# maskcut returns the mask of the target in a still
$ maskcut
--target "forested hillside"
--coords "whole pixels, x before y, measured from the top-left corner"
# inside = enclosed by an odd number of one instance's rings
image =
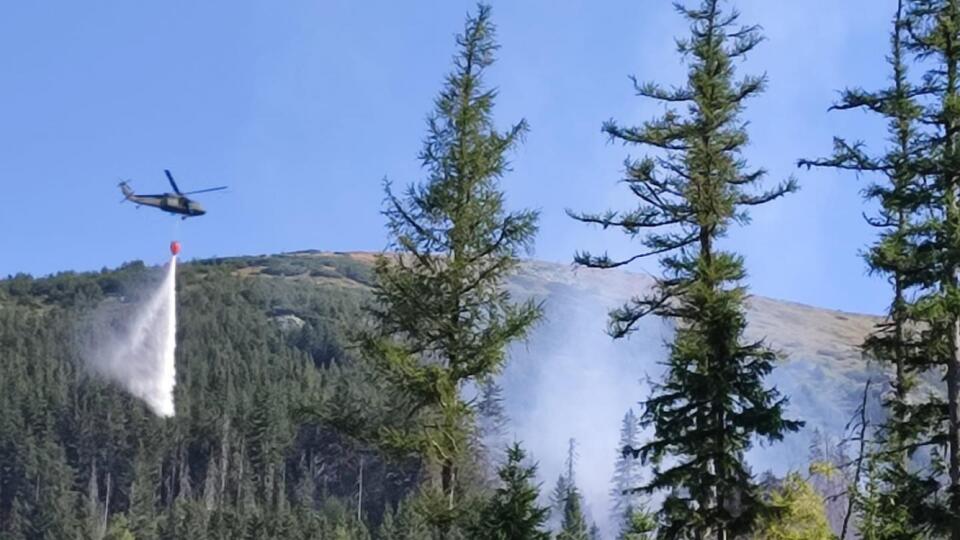
[[[377,374],[354,353],[351,339],[365,320],[364,303],[370,301],[372,255],[304,252],[268,257],[242,257],[194,262],[179,266],[176,417],[158,419],[140,402],[86,369],[83,345],[102,312],[131,310],[163,271],[137,262],[97,273],[65,273],[38,279],[22,276],[0,281],[0,374],[1,463],[0,502],[3,531],[9,538],[122,538],[125,530],[138,538],[289,538],[313,535],[320,538],[408,538],[382,529],[386,512],[388,528],[418,527],[406,501],[419,481],[418,460],[389,457],[364,440],[390,410],[390,394],[368,392]],[[628,342],[614,342],[602,333],[602,316],[623,294],[650,286],[644,276],[527,262],[508,286],[516,296],[543,299],[547,316],[528,341],[513,348],[502,384],[504,392],[485,403],[483,422],[492,445],[519,437],[539,461],[544,500],[555,476],[563,473],[567,438],[577,437],[579,484],[595,520],[604,524],[621,415],[638,400],[637,382],[663,358],[662,342],[670,328],[654,321]],[[837,439],[854,409],[868,372],[855,345],[875,320],[755,297],[749,316],[757,328],[791,355],[776,380],[795,401],[798,412]],[[756,468],[781,473],[806,466],[812,428]],[[486,490],[502,451],[477,454],[477,490]],[[569,395],[591,396],[589,400],[570,402]],[[584,345],[572,343],[576,328]]]
[[[89,274],[63,273],[43,280],[20,276],[3,281],[0,290],[0,464],[0,535],[10,538],[99,538],[106,529],[110,538],[124,538],[127,530],[137,538],[256,538],[313,536],[359,538],[381,523],[385,506],[393,508],[416,481],[417,463],[402,460],[388,461],[336,427],[341,422],[377,418],[389,396],[354,393],[352,381],[368,376],[347,351],[349,329],[360,319],[370,268],[344,257],[309,259],[308,274],[297,280],[267,279],[292,272],[285,258],[202,262],[181,267],[179,276],[176,417],[158,420],[141,403],[88,373],[81,357],[84,327],[95,311],[135,303],[144,283],[154,280],[159,270],[134,262],[114,271]],[[263,262],[263,279],[244,276]]]

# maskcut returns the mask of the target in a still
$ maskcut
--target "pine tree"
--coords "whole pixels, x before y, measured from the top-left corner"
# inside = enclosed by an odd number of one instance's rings
[[[903,22],[908,30],[907,46],[928,68],[923,79],[932,89],[932,96],[922,113],[921,122],[929,128],[921,137],[922,154],[919,160],[919,171],[928,181],[924,192],[932,199],[926,211],[924,224],[932,232],[926,236],[931,255],[923,270],[927,287],[917,295],[917,311],[920,319],[928,331],[929,346],[925,352],[946,371],[947,404],[939,409],[946,425],[940,434],[946,441],[945,453],[949,482],[947,489],[949,500],[949,535],[954,540],[960,540],[960,282],[960,208],[958,204],[960,177],[957,164],[960,160],[960,116],[958,82],[958,69],[960,65],[960,0],[910,0]]]
[[[577,487],[575,474],[578,455],[576,448],[578,443],[572,437],[568,442],[567,454],[564,464],[564,470],[559,476],[550,498],[551,518],[552,526],[560,530],[557,536],[558,540],[584,540],[588,537],[587,520],[584,514],[582,498]]]
[[[480,387],[480,393],[477,410],[480,421],[479,432],[484,439],[498,439],[503,436],[508,421],[503,403],[502,389],[498,383],[492,379],[482,383]]]
[[[47,438],[40,449],[38,466],[34,482],[35,504],[31,520],[38,538],[60,538],[70,536],[79,524],[75,522],[73,508],[78,499],[75,493],[71,491],[74,471],[68,466],[62,448],[54,443],[52,438]],[[36,486],[44,486],[42,490],[37,490]]]
[[[377,531],[377,538],[381,540],[392,540],[399,537],[398,528],[395,522],[393,509],[389,505],[385,508],[381,523]]]
[[[550,506],[550,518],[551,528],[558,528],[563,515],[565,503],[572,486],[563,472],[558,477],[549,498]]]
[[[476,420],[469,444],[472,448],[472,456],[466,459],[465,465],[461,470],[461,476],[463,480],[479,487],[481,491],[493,489],[497,481],[499,465],[502,453],[508,446],[505,438],[507,419],[503,403],[502,388],[495,380],[491,379],[480,383],[475,400]]]
[[[506,345],[523,337],[542,313],[534,302],[514,303],[502,286],[505,278],[516,268],[520,253],[531,248],[538,214],[531,211],[507,212],[499,182],[508,167],[506,156],[528,129],[524,120],[502,133],[493,126],[492,112],[496,90],[484,89],[483,76],[497,49],[488,6],[481,5],[457,40],[459,51],[428,123],[428,135],[420,158],[429,175],[424,183],[410,187],[401,198],[386,184],[388,229],[396,254],[380,256],[375,265],[377,305],[372,310],[378,330],[364,341],[366,353],[408,399],[394,417],[412,418],[416,425],[387,428],[382,441],[398,449],[416,451],[427,460],[431,487],[445,498],[445,513],[430,518],[446,528],[455,517],[458,499],[458,464],[466,454],[474,410],[460,395],[465,384],[486,380],[503,368]]]
[[[862,540],[918,539],[927,537],[916,531],[911,518],[911,507],[893,498],[885,487],[880,467],[883,461],[875,458],[882,454],[878,453],[868,460],[865,485],[857,488],[854,494],[858,518],[857,532]]]
[[[492,379],[481,383],[478,396],[477,411],[476,445],[479,451],[477,458],[485,468],[483,474],[492,476],[495,458],[494,449],[504,447],[504,435],[508,421],[503,404],[502,389],[498,383]]]
[[[644,504],[642,494],[636,491],[642,484],[642,477],[641,464],[630,455],[630,450],[640,446],[640,435],[639,420],[631,408],[624,416],[622,423],[610,495],[611,499],[612,523],[628,523],[627,514],[631,513],[633,509],[640,509]]]
[[[549,534],[543,528],[549,514],[549,509],[536,505],[539,494],[539,486],[533,483],[536,476],[536,465],[525,465],[526,454],[517,442],[507,449],[507,461],[498,471],[501,484],[481,512],[479,522],[472,536],[478,540],[549,540]]]
[[[565,469],[559,476],[550,497],[552,522],[555,526],[559,526],[565,511],[566,502],[571,490],[575,489],[575,475],[576,461],[578,456],[576,450],[576,440],[572,438],[568,440],[567,455],[564,464]]]
[[[581,495],[575,485],[571,485],[567,492],[566,498],[564,502],[563,516],[560,531],[555,538],[558,540],[589,540],[587,525],[583,512]]]
[[[637,94],[667,104],[667,113],[634,129],[609,122],[602,128],[614,140],[652,148],[657,156],[626,162],[627,184],[640,202],[633,212],[571,215],[580,221],[618,228],[633,237],[644,233],[646,251],[624,260],[578,252],[576,262],[590,267],[613,268],[647,256],[659,255],[664,272],[649,295],[635,299],[610,314],[610,333],[615,337],[626,336],[643,316],[656,315],[675,322],[676,332],[669,351],[667,373],[644,404],[642,425],[654,427],[654,437],[634,454],[653,464],[652,480],[642,487],[648,492],[669,490],[663,506],[661,535],[668,538],[712,535],[721,540],[749,531],[761,504],[742,456],[756,438],[775,441],[803,424],[782,417],[786,399],[764,385],[764,378],[772,371],[776,354],[761,342],[744,342],[744,263],[740,255],[718,249],[716,243],[734,225],[748,221],[747,208],[767,203],[796,189],[793,178],[770,190],[754,194],[749,190],[765,176],[762,169],[750,170],[740,155],[749,138],[739,116],[746,100],[762,92],[766,80],[759,76],[734,80],[734,61],[742,58],[761,41],[757,27],[739,25],[737,11],[723,12],[720,0],[703,0],[699,8],[676,7],[691,24],[691,38],[678,41],[679,54],[690,62],[686,86],[667,90],[654,83],[634,83]],[[687,106],[686,117],[672,106]]]
[[[142,447],[136,460],[134,481],[131,486],[130,501],[130,507],[128,513],[128,525],[130,530],[138,540],[154,540],[157,536],[156,498],[157,472],[148,453]]]
[[[870,92],[857,88],[844,90],[835,110],[867,110],[887,119],[889,146],[884,154],[875,157],[868,154],[862,143],[834,138],[834,156],[824,160],[801,160],[799,165],[837,168],[878,175],[883,179],[865,190],[866,198],[880,202],[879,215],[867,222],[880,230],[878,238],[865,257],[872,272],[887,277],[894,291],[887,317],[864,342],[864,349],[875,362],[894,368],[895,374],[883,403],[889,414],[880,432],[876,457],[872,458],[874,501],[889,498],[903,502],[905,507],[922,512],[911,520],[917,525],[910,534],[901,528],[899,512],[878,512],[872,519],[895,519],[889,528],[878,524],[873,530],[900,529],[895,538],[917,538],[922,536],[930,509],[921,499],[927,499],[936,491],[918,492],[918,486],[929,484],[936,471],[923,472],[910,463],[915,449],[929,440],[941,418],[937,402],[918,406],[910,397],[918,375],[935,367],[938,336],[920,333],[916,329],[925,326],[926,308],[913,299],[931,284],[931,260],[926,253],[936,235],[936,223],[928,218],[929,210],[937,205],[935,193],[923,172],[929,141],[919,127],[924,111],[919,99],[931,94],[935,87],[929,79],[917,86],[909,81],[906,38],[918,12],[905,11],[907,0],[899,0],[891,34],[891,51],[888,60],[892,74],[892,85],[884,90]]]
[[[137,538],[130,529],[127,520],[125,516],[119,515],[112,519],[104,537],[103,540],[137,540]]]
[[[14,495],[11,501],[11,506],[3,527],[4,531],[8,534],[11,539],[29,538],[31,526],[29,516],[31,509],[29,503],[25,502],[24,498]]]
[[[378,540],[416,540],[429,537],[429,532],[426,525],[411,504],[400,503],[394,512],[388,510],[381,525],[378,535]]]

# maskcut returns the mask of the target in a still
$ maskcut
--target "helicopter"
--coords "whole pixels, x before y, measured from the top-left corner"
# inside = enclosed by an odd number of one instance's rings
[[[228,186],[223,186],[187,192],[185,193],[180,191],[170,171],[165,169],[164,171],[175,193],[170,193],[147,195],[137,195],[125,180],[118,184],[124,196],[122,201],[130,201],[139,206],[151,206],[172,214],[181,215],[182,219],[204,215],[206,212],[198,202],[187,197],[187,195],[224,190]]]

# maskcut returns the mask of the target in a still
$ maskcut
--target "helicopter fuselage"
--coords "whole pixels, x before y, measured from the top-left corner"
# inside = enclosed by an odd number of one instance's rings
[[[136,194],[126,181],[120,181],[119,186],[125,200],[133,202],[134,204],[154,207],[169,213],[180,215],[184,218],[204,215],[206,211],[198,202],[187,197],[188,194],[203,193],[225,190],[228,186],[222,186],[186,192],[181,192],[169,170],[164,169],[164,172],[174,192],[168,192],[161,194],[148,195]]]
[[[149,206],[155,207],[167,212],[184,216],[185,217],[194,217],[204,215],[206,212],[200,204],[182,195],[178,195],[173,193],[165,193],[161,195],[132,195],[128,196],[128,200],[138,205]]]

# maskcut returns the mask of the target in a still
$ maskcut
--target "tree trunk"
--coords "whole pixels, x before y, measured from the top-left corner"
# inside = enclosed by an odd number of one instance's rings
[[[360,456],[359,465],[358,490],[357,499],[357,519],[358,523],[362,522],[363,489],[363,473],[364,461],[362,453]]]
[[[951,349],[952,353],[948,361],[947,372],[947,379],[949,422],[949,471],[951,483],[950,489],[951,533],[952,540],[960,540],[960,320],[954,318],[951,336]]]
[[[950,484],[951,534],[952,540],[960,540],[960,318],[955,314],[951,313],[949,342],[950,346],[950,355],[947,361],[947,375],[949,438],[949,466]],[[944,293],[951,294],[957,287],[957,265],[955,261],[957,241],[960,236],[958,229],[957,174],[952,170],[944,170],[946,209],[947,268],[944,277]],[[945,130],[945,154],[947,159],[952,161],[956,154],[957,130],[955,112],[951,110],[952,101],[957,97],[957,54],[952,32],[945,32],[944,56],[946,63],[946,83],[944,104]],[[950,0],[948,7],[948,25],[952,26],[958,19],[957,4],[956,0]]]
[[[448,497],[448,510],[453,510],[454,506],[455,488],[455,469],[452,460],[445,460],[442,466],[441,476],[442,492]]]
[[[862,469],[864,458],[866,454],[866,436],[868,428],[868,419],[866,410],[869,394],[869,390],[872,382],[869,377],[865,385],[861,404],[859,410],[860,419],[859,422],[859,448],[853,481],[851,485],[854,489],[859,486],[862,473]],[[845,540],[849,528],[850,520],[854,512],[854,507],[855,501],[854,497],[848,495],[847,500],[847,508],[844,517],[839,540]]]

